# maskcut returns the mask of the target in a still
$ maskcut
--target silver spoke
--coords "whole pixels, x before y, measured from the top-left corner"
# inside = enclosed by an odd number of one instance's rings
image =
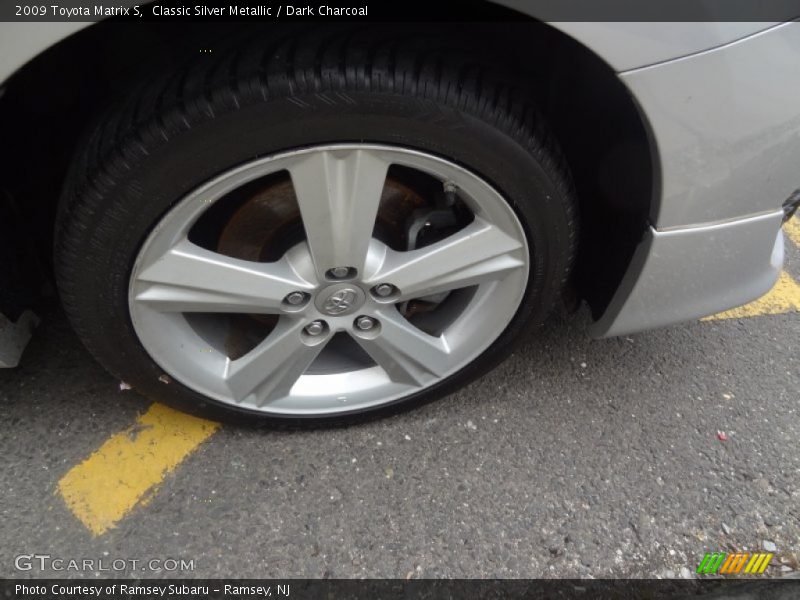
[[[310,343],[304,342],[303,331],[305,324],[302,320],[283,317],[265,340],[250,352],[237,360],[228,362],[224,376],[227,386],[238,403],[251,402],[260,407],[287,396],[295,383],[324,347],[331,336],[330,332],[322,334]]]
[[[375,152],[368,150],[330,150],[310,154],[297,161],[289,167],[316,271],[321,281],[328,269],[344,266],[356,268],[362,274],[389,163]]]
[[[310,290],[314,287],[298,275],[285,257],[274,263],[256,263],[229,257],[204,249],[184,239],[139,273],[136,279],[138,286],[134,299],[162,312],[222,312],[257,313],[278,312],[284,297],[294,290]]]
[[[450,369],[452,361],[450,350],[444,337],[434,337],[423,332],[410,323],[391,306],[376,312],[376,316],[380,324],[380,329],[374,337],[367,337],[357,334],[352,336],[358,343],[389,376],[392,381],[419,386],[438,378]]]
[[[510,271],[524,267],[526,263],[523,244],[486,221],[476,217],[475,221],[462,230],[430,246],[407,252],[398,252],[386,247],[386,256],[380,269],[367,281],[368,286],[387,281],[400,289],[400,295],[395,301],[404,300],[500,279]]]

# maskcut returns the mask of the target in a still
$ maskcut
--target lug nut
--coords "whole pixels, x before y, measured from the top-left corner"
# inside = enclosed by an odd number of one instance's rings
[[[317,320],[312,322],[306,326],[305,331],[308,335],[315,336],[320,335],[324,331],[325,327],[325,323],[321,320]]]
[[[361,316],[357,318],[355,323],[357,328],[363,331],[367,331],[372,329],[376,324],[375,320],[367,316]]]
[[[377,296],[385,298],[393,294],[395,289],[393,285],[384,283],[385,284],[380,284],[374,287],[374,292]]]
[[[351,267],[336,267],[329,270],[327,274],[329,278],[337,279],[341,279],[345,278],[349,275],[351,271]]]
[[[306,294],[302,292],[296,291],[287,295],[284,300],[289,305],[297,306],[303,303],[306,298]]]

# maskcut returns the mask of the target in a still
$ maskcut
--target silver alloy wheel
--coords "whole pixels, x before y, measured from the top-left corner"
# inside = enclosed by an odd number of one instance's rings
[[[224,403],[268,414],[308,416],[323,416],[368,409],[413,395],[464,368],[492,344],[511,322],[526,291],[530,258],[524,230],[510,205],[484,179],[447,160],[414,150],[369,143],[318,146],[259,159],[224,173],[185,197],[161,219],[144,243],[136,259],[129,283],[129,307],[134,329],[143,347],[165,372],[193,390]],[[289,172],[307,239],[293,246],[276,262],[256,262],[233,258],[189,242],[189,232],[202,214],[220,198],[248,183],[277,172]],[[391,164],[418,170],[458,190],[459,198],[475,216],[467,226],[435,243],[410,251],[396,251],[372,235],[386,174]],[[193,313],[231,313],[279,315],[274,329],[246,355],[233,359],[212,336],[200,334],[187,317]],[[410,322],[396,307],[410,300],[468,288],[469,292],[441,331],[432,336]],[[316,364],[329,341],[341,331],[352,337],[372,362],[349,370],[332,364]],[[347,267],[348,279],[332,279],[332,270]],[[391,285],[388,297],[374,291],[381,285]]]

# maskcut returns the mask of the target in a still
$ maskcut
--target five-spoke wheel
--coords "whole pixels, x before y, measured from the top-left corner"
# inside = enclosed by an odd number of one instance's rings
[[[438,35],[417,40],[401,27],[376,26],[357,31],[297,32],[282,42],[258,35],[147,82],[116,110],[112,110],[80,148],[61,203],[56,228],[55,266],[62,303],[78,336],[107,369],[145,396],[215,420],[241,416],[277,424],[346,421],[412,406],[447,395],[497,365],[531,326],[541,323],[561,296],[576,252],[577,211],[565,162],[517,77],[475,50]]]
[[[474,173],[433,155],[395,147],[365,144],[320,146],[261,159],[229,171],[191,193],[166,214],[143,245],[131,276],[129,301],[134,328],[145,349],[165,371],[186,386],[220,401],[261,411],[294,414],[328,414],[385,404],[434,384],[468,364],[500,335],[512,318],[524,294],[528,276],[528,250],[523,229],[513,210],[495,189]],[[193,228],[207,210],[245,187],[248,195],[232,212],[231,221],[256,197],[269,213],[270,202],[294,198],[304,234],[273,260],[250,261],[223,253],[193,239]],[[402,176],[408,189],[417,181],[415,208],[394,235],[380,235],[381,201]],[[425,244],[420,236],[408,243],[415,221],[437,213],[453,212],[452,225]],[[250,316],[254,335],[263,337],[242,353],[231,353],[230,315]],[[391,247],[391,239],[405,239],[405,248]],[[273,246],[286,247],[282,240],[263,240]],[[289,178],[290,192],[276,176]],[[263,316],[273,317],[265,331]]]

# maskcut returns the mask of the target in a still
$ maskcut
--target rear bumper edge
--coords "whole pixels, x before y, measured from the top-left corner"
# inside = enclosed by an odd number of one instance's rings
[[[784,247],[781,225],[784,215],[782,209],[766,214],[720,223],[659,231],[651,226],[636,250],[628,269],[607,310],[589,329],[593,337],[607,337],[627,334],[699,318],[748,303],[769,291],[776,281],[782,268]]]

